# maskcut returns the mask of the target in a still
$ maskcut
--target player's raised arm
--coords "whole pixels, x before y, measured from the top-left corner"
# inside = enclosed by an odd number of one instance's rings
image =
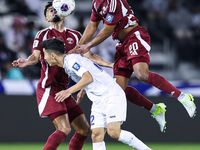
[[[78,47],[76,51],[80,52],[81,55],[82,53],[82,55],[87,52],[93,47],[99,45],[101,43],[111,35],[116,25],[108,25],[104,24],[104,27],[98,34],[95,38],[86,44],[78,45]]]
[[[91,48],[100,44],[101,43],[111,35],[116,25],[107,25],[105,23],[103,28],[94,39],[86,44],[87,46],[87,47]]]
[[[66,90],[64,90],[60,92],[55,94],[56,95],[55,98],[57,102],[61,102],[63,101],[72,94],[82,89],[92,82],[93,82],[93,78],[89,72],[90,71],[88,71],[84,73],[80,81],[68,89]]]
[[[82,37],[81,38],[78,44],[80,45],[83,44],[87,43],[92,37],[97,30],[98,28],[98,26],[100,22],[99,21],[97,22],[90,21],[85,30]]]
[[[12,63],[12,64],[14,67],[18,67],[22,68],[27,66],[30,65],[34,65],[38,63],[40,57],[40,53],[42,53],[38,50],[34,50],[32,54],[26,59],[20,58],[18,60],[14,60]]]
[[[79,45],[81,45],[87,43],[92,37],[97,30],[99,23],[99,21],[97,22],[90,21],[85,30],[82,37],[81,38],[77,46],[73,49],[68,52],[68,54],[75,53],[82,54],[86,53],[79,49]]]
[[[113,68],[113,63],[108,62],[104,60],[98,56],[94,54],[89,50],[89,51],[82,55],[85,57],[89,59],[94,62],[100,66],[109,67],[109,68]]]

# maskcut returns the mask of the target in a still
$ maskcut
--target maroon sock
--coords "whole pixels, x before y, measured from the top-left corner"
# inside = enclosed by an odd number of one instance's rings
[[[81,150],[85,141],[87,138],[87,136],[82,135],[77,132],[76,131],[74,135],[71,139],[69,145],[69,149],[67,150]]]
[[[67,135],[63,132],[59,130],[56,130],[55,132],[50,135],[43,149],[44,150],[56,150],[57,148],[62,142],[66,137]]]
[[[138,105],[139,106],[143,107],[149,111],[150,111],[150,110],[152,107],[153,103],[146,98],[140,93],[139,92],[138,90],[130,86],[127,86],[127,88],[125,90],[127,100],[134,104]]]
[[[152,85],[165,92],[169,94],[170,94],[176,98],[178,98],[178,97],[181,93],[182,92],[170,83],[162,76],[156,73],[150,72],[149,73],[149,77],[147,83]]]

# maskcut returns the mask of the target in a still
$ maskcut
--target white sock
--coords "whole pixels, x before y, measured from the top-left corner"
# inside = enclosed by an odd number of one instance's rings
[[[118,140],[119,141],[130,146],[131,147],[132,147],[138,150],[152,150],[140,140],[134,135],[130,132],[123,130],[121,130],[120,136]]]
[[[177,99],[179,100],[177,101],[182,101],[185,97],[186,96],[182,91],[181,93]]]
[[[157,111],[157,108],[155,104],[154,103],[150,111],[152,113]]]
[[[106,150],[105,142],[103,141],[104,142],[93,143],[93,150]]]

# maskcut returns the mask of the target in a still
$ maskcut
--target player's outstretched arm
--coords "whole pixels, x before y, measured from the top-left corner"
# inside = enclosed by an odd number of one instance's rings
[[[84,52],[77,48],[79,48],[79,45],[87,43],[92,37],[97,30],[98,28],[99,22],[96,22],[90,21],[85,30],[77,46],[73,49],[68,52],[68,54],[75,53],[79,54],[83,54],[86,52]]]
[[[84,73],[80,81],[71,87],[66,90],[63,90],[55,94],[56,95],[55,98],[57,102],[62,102],[68,97],[72,94],[82,89],[92,82],[93,82],[93,78],[91,74],[90,75],[89,71],[88,71]]]
[[[100,66],[109,67],[109,68],[113,68],[113,65],[115,64],[106,61],[101,58],[98,56],[94,54],[90,51],[89,51],[83,55],[85,57],[89,59],[94,62]]]
[[[87,43],[92,37],[97,30],[98,28],[98,24],[99,26],[100,21],[96,22],[90,21],[85,30],[82,37],[81,38],[78,44],[80,45],[83,44]]]
[[[108,25],[104,24],[104,27],[98,34],[95,38],[86,44],[81,44],[83,45],[78,44],[76,51],[79,52],[80,52],[81,56],[82,55],[90,50],[91,48],[96,46],[100,44],[101,43],[111,35],[116,25]]]
[[[28,57],[28,59],[19,58],[18,60],[14,60],[12,63],[12,64],[14,67],[18,67],[22,68],[27,66],[30,65],[34,65],[38,63],[40,57],[40,53],[42,53],[38,50],[34,50],[32,54]]]
[[[82,89],[78,92],[77,97],[77,102],[75,103],[79,104],[82,100],[84,96],[86,93],[87,92],[83,89]]]

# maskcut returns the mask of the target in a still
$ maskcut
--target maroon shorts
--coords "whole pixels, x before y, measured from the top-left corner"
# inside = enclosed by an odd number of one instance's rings
[[[55,94],[61,91],[56,88],[58,87],[53,86],[46,88],[45,89],[40,86],[40,84],[38,84],[37,89],[37,99],[38,109],[40,116],[40,117],[44,117],[49,116],[49,117],[52,121],[59,116],[68,113],[69,117],[69,121],[71,122],[77,117],[82,114],[83,114],[83,112],[79,106],[78,104],[77,106],[75,99],[71,96],[66,99],[62,102],[56,102],[55,98]]]
[[[125,36],[116,46],[116,50],[114,66],[114,75],[118,75],[123,76],[129,79],[133,72],[133,65],[139,62],[144,62],[148,64],[148,66],[150,61],[149,52],[151,48],[150,43],[150,37],[146,29],[138,25]]]

